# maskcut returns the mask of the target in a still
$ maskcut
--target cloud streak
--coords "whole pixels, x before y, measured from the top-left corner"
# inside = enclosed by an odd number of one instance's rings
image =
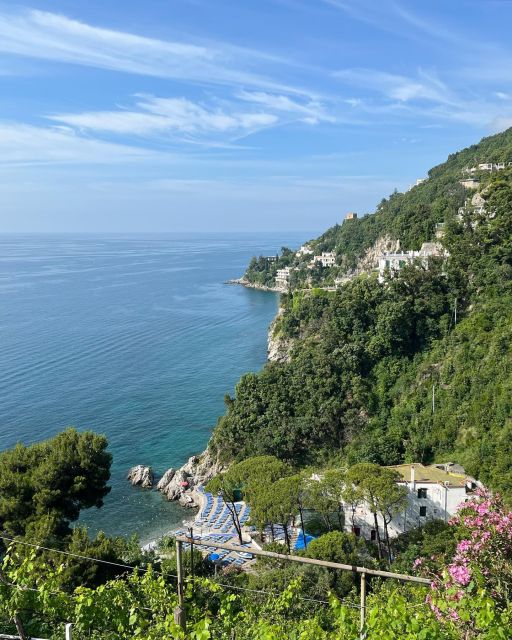
[[[143,99],[136,103],[137,110],[96,111],[74,114],[66,113],[47,116],[51,120],[81,129],[116,134],[125,134],[143,136],[169,132],[194,136],[242,132],[246,134],[277,123],[279,119],[275,115],[263,112],[226,111],[220,108],[210,109],[184,98],[160,98],[146,95]]]
[[[104,164],[140,161],[158,158],[158,154],[134,147],[85,138],[77,135],[71,130],[63,127],[53,128],[46,128],[16,123],[9,124],[0,123],[0,165],[53,164]]]
[[[263,64],[286,66],[290,62],[268,54],[223,43],[210,44],[206,46],[175,41],[165,41],[116,30],[97,27],[57,14],[36,10],[15,12],[0,12],[0,52],[133,74],[181,80],[202,84],[239,85],[285,91],[297,94],[308,93],[302,89],[286,85],[252,71]]]

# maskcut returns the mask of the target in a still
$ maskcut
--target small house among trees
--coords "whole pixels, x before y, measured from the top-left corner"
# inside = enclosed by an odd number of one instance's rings
[[[394,537],[413,528],[423,525],[429,520],[442,520],[446,522],[455,514],[459,505],[469,499],[476,489],[483,486],[473,478],[465,474],[464,469],[458,465],[451,463],[425,466],[419,463],[395,465],[386,468],[396,473],[396,484],[406,489],[406,498],[397,508],[391,510],[389,522],[385,523],[381,513],[377,511],[378,531],[376,530],[374,512],[366,500],[359,502],[353,510],[353,517],[346,519],[346,528],[369,540],[375,540],[378,535],[383,538],[384,529],[387,528],[390,537]]]

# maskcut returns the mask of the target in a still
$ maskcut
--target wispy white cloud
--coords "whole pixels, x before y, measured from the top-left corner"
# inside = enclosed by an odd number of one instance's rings
[[[372,69],[363,68],[361,69],[347,69],[335,71],[333,76],[354,86],[379,92],[390,99],[402,102],[409,102],[415,100],[425,100],[445,104],[454,104],[456,101],[449,88],[434,74],[419,69],[417,78],[413,78],[381,71]]]
[[[456,122],[474,126],[496,129],[495,123],[507,118],[509,111],[506,106],[507,94],[499,91],[499,95],[484,92],[475,92],[464,85],[456,86],[454,82],[444,81],[435,73],[419,69],[414,76],[405,76],[374,69],[351,69],[336,70],[333,74],[338,80],[364,91],[365,95],[358,108],[361,113],[387,115],[394,117],[407,118],[418,121],[418,126],[440,126],[434,122],[427,122],[433,120],[439,122]],[[428,120],[424,125],[420,120]]]
[[[220,108],[208,108],[184,98],[162,98],[150,96],[139,96],[140,100],[136,104],[136,110],[97,111],[78,113],[66,113],[47,116],[51,120],[81,129],[116,134],[125,134],[143,136],[165,132],[170,132],[190,136],[224,134],[247,133],[276,124],[278,120],[276,115],[264,112],[248,112],[233,110],[228,111]]]
[[[335,122],[336,118],[320,100],[309,100],[301,102],[288,96],[259,91],[241,91],[236,95],[242,100],[260,105],[271,110],[292,115],[303,122],[310,124],[317,124],[320,122]]]
[[[512,127],[512,113],[508,116],[498,116],[493,119],[490,126],[492,133],[498,133]]]
[[[205,84],[239,85],[285,91],[297,94],[308,94],[307,90],[287,85],[253,71],[263,65],[288,65],[290,61],[262,52],[217,42],[202,44],[155,39],[121,31],[94,26],[58,14],[36,10],[9,12],[5,10],[0,13],[0,52],[59,62],[88,66],[127,73],[182,80]]]
[[[0,165],[42,164],[98,164],[130,162],[154,159],[158,154],[134,147],[95,140],[76,135],[73,131],[66,127],[46,128],[16,123],[0,123]]]

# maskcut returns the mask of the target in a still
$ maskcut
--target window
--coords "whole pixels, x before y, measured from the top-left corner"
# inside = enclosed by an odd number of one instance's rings
[[[360,527],[354,527],[353,526],[352,531],[356,537],[360,537],[361,532]]]
[[[420,507],[420,514],[419,512],[420,517],[426,517],[427,513],[427,508],[425,506],[421,506],[423,507]]]
[[[426,499],[427,497],[427,488],[419,488],[417,491],[417,495],[418,499]]]
[[[376,530],[372,529],[370,535],[371,542],[376,540]]]

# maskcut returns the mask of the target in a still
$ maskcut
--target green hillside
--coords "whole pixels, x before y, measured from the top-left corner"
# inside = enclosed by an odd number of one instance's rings
[[[275,556],[255,559],[249,570],[216,564],[216,559],[196,546],[184,549],[181,563],[172,537],[164,537],[153,551],[142,551],[137,541],[97,535],[93,540],[85,529],[74,526],[82,509],[101,505],[109,489],[111,459],[104,436],[68,430],[43,443],[0,452],[0,631],[9,637],[63,639],[67,622],[73,622],[73,637],[106,640],[175,638],[185,640],[396,640],[404,638],[430,640],[510,639],[512,622],[512,510],[512,389],[512,166],[512,129],[450,157],[446,163],[431,170],[428,182],[384,201],[375,215],[334,227],[312,243],[316,251],[337,251],[337,267],[298,270],[295,290],[282,296],[282,311],[274,324],[274,339],[291,345],[288,361],[268,363],[260,372],[243,376],[217,425],[209,446],[229,467],[211,480],[206,489],[225,498],[235,522],[240,491],[251,508],[251,537],[266,528],[271,530],[259,539],[267,550],[290,554],[292,547],[287,527],[300,516],[301,527],[317,537],[295,553],[310,562],[300,564]],[[432,519],[393,538],[387,529],[392,515],[403,509],[408,494],[395,470],[380,466],[403,462],[443,462],[456,461],[502,496],[483,490],[467,493],[468,501],[448,522]],[[333,283],[335,275],[351,269],[376,239],[386,234],[413,249],[431,238],[438,222],[444,222],[442,240],[447,254],[405,264],[396,273],[362,273],[335,289],[308,285]],[[370,541],[346,531],[345,504],[352,504],[352,516],[362,502],[384,521],[384,530]],[[460,183],[462,169],[486,161],[506,164],[491,171],[475,171],[481,198],[474,207]],[[277,263],[255,258],[250,269],[271,283]],[[421,584],[381,578],[383,569],[422,577]],[[277,264],[295,264],[296,254],[286,249]],[[287,531],[282,544],[273,538],[277,525]],[[364,566],[365,581],[352,569]]]
[[[354,268],[367,249],[373,245],[377,239],[386,235],[400,242],[402,249],[419,249],[422,243],[434,239],[436,224],[453,220],[468,194],[459,182],[464,168],[476,166],[480,163],[510,162],[512,158],[512,128],[502,133],[485,138],[481,142],[449,156],[446,162],[431,169],[428,173],[428,180],[404,193],[396,192],[381,201],[375,213],[353,220],[348,220],[329,229],[318,238],[308,243],[316,254],[326,251],[335,251],[337,258],[337,266],[316,271],[312,273],[305,268],[305,260],[288,251],[284,251],[277,261],[270,263],[262,257],[253,259],[244,276],[250,282],[272,285],[278,268],[294,265],[301,270],[294,275],[293,286],[304,286],[308,276],[313,275],[313,285],[331,284],[336,276],[340,276]],[[497,176],[478,170],[475,175],[481,181],[482,189]]]
[[[324,282],[328,284],[333,272],[353,267],[357,260],[376,239],[386,234],[412,249],[433,237],[437,222],[445,222],[443,243],[450,256],[406,266],[399,274],[379,284],[375,274],[364,274],[333,291],[302,289],[282,296],[283,312],[276,323],[275,337],[294,339],[292,358],[286,363],[268,363],[260,373],[243,376],[233,398],[227,398],[227,413],[219,420],[211,445],[226,460],[271,453],[300,466],[315,463],[369,461],[384,464],[412,461],[428,462],[455,459],[491,486],[509,493],[512,469],[508,436],[511,424],[510,375],[511,368],[512,168],[475,172],[486,205],[483,212],[469,205],[459,217],[458,210],[472,193],[459,184],[463,169],[484,162],[510,162],[512,158],[512,129],[448,157],[447,162],[430,170],[428,181],[403,194],[396,193],[382,202],[375,214],[331,228],[311,244],[318,250],[336,250],[339,267],[325,269]]]

